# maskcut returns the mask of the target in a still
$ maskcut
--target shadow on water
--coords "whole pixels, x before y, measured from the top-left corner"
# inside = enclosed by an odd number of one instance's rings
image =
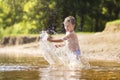
[[[0,54],[0,80],[120,80],[120,63],[113,62],[97,61],[92,61],[90,62],[91,66],[89,69],[85,68],[79,69],[71,69],[64,67],[61,66],[56,68],[51,68],[48,63],[47,63],[43,57],[35,56],[28,56],[30,55],[20,56],[10,55]]]

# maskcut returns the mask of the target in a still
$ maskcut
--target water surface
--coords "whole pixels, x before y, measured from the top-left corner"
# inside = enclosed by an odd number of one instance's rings
[[[120,80],[120,63],[114,62],[95,61],[90,62],[91,66],[90,68],[75,69],[71,69],[64,67],[51,68],[48,63],[47,63],[43,57],[37,56],[28,56],[30,55],[19,56],[4,54],[0,54],[0,80]]]

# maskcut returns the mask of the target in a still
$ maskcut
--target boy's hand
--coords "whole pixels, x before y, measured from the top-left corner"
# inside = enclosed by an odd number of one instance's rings
[[[65,45],[63,44],[56,44],[55,46],[56,48],[63,47]]]
[[[49,41],[51,41],[52,37],[50,36],[46,39]]]

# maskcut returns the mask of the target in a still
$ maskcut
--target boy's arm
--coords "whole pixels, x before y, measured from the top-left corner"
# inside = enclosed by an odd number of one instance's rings
[[[62,41],[66,40],[70,38],[71,34],[69,34],[65,36],[61,39],[53,39],[50,37],[47,38],[48,41],[53,42],[64,42]]]
[[[51,42],[63,42],[63,39],[53,39],[50,37],[49,36],[47,40]]]

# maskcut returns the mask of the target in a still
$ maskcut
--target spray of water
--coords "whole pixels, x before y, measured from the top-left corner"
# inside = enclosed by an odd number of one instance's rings
[[[58,65],[67,66],[77,67],[81,68],[87,66],[88,68],[89,64],[87,60],[84,59],[86,58],[80,57],[80,60],[77,60],[76,57],[66,46],[57,48],[54,46],[54,43],[47,41],[47,39],[49,36],[46,31],[42,31],[42,33],[40,35],[40,47],[42,51],[43,55],[43,56],[47,62],[51,65],[58,66]]]

